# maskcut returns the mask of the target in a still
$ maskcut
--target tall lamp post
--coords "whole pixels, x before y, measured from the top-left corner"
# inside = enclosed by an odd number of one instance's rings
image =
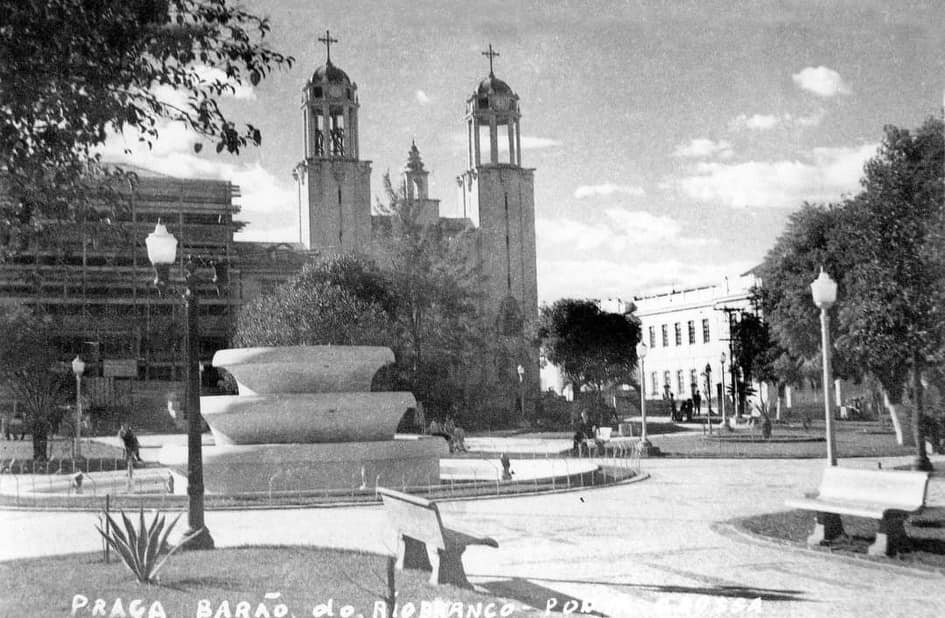
[[[87,366],[78,354],[71,364],[76,380],[76,407],[75,420],[74,443],[74,459],[81,459],[81,422],[82,418],[81,395],[81,379]]]
[[[709,435],[711,435],[712,431],[711,418],[712,408],[711,410],[712,392],[712,386],[711,375],[712,371],[710,362],[705,365],[706,388],[707,402],[706,423]]]
[[[637,345],[636,349],[639,365],[641,425],[641,431],[640,450],[641,454],[648,455],[653,446],[648,439],[647,434],[647,425],[645,403],[645,383],[644,360],[648,351],[646,344],[641,341]]]
[[[524,423],[525,419],[525,388],[524,384],[525,368],[520,363],[517,367],[517,374],[519,379],[520,387],[520,409],[521,419]]]
[[[820,273],[815,281],[810,284],[814,303],[820,310],[821,333],[823,356],[823,382],[827,448],[827,458],[830,466],[837,466],[837,461],[835,450],[835,435],[833,421],[830,406],[831,362],[829,334],[829,319],[828,310],[835,303],[837,295],[837,285],[821,267]]]
[[[197,265],[192,256],[188,256],[184,265],[185,280],[181,293],[185,308],[185,387],[184,410],[188,425],[188,491],[189,503],[187,535],[195,534],[184,546],[188,549],[213,549],[214,542],[204,522],[204,490],[202,464],[202,421],[200,412],[198,347],[199,343],[197,289]],[[166,285],[170,265],[176,261],[177,240],[160,221],[146,240],[148,256],[155,269],[156,275],[155,283],[160,289]]]
[[[722,391],[722,396],[719,401],[723,428],[725,426],[726,420],[726,414],[725,403],[726,399],[725,390],[725,363],[727,359],[724,350],[720,355],[720,372]]]

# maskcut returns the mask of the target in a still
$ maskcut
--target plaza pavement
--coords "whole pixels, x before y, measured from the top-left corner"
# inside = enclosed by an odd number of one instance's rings
[[[642,462],[649,479],[619,486],[538,496],[441,503],[445,520],[495,537],[500,548],[469,547],[464,559],[471,581],[496,595],[544,608],[548,598],[590,601],[600,614],[615,616],[759,615],[764,616],[945,616],[945,575],[763,543],[741,536],[723,523],[734,517],[784,510],[783,501],[816,487],[824,464],[819,460],[777,460],[655,459]],[[379,507],[209,511],[205,519],[219,547],[252,544],[303,544],[385,552],[383,510]],[[0,559],[100,550],[92,513],[0,511]],[[930,486],[929,504],[945,505],[945,478],[937,475]],[[876,468],[877,458],[842,460],[839,465]],[[884,469],[904,463],[907,459],[882,458]],[[934,457],[936,469],[945,469],[945,457]]]

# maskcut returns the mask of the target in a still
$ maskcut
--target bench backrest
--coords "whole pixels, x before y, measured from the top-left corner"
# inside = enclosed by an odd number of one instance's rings
[[[416,496],[377,486],[377,492],[381,495],[389,521],[398,536],[405,535],[423,542],[428,546],[446,550],[441,519],[435,503]]]
[[[887,504],[891,508],[907,511],[913,511],[924,505],[928,481],[928,473],[919,471],[891,471],[852,469],[831,466],[826,468],[821,482],[818,498]]]
[[[612,427],[601,427],[597,429],[597,433],[596,438],[602,440],[610,440],[612,433]]]

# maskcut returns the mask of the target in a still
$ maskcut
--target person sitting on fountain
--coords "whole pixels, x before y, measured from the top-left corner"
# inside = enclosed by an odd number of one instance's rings
[[[117,436],[122,440],[124,447],[126,461],[141,463],[140,450],[140,444],[129,423],[123,423]]]
[[[581,453],[581,446],[586,444],[587,439],[595,440],[597,427],[590,422],[588,411],[585,407],[580,414],[580,418],[576,425],[576,430],[573,439],[573,450],[579,457]]]

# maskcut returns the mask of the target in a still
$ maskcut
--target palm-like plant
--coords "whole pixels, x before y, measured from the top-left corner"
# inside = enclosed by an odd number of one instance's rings
[[[103,514],[108,523],[107,532],[96,524],[96,528],[109,546],[119,554],[126,565],[141,583],[151,583],[155,581],[158,572],[169,557],[189,540],[199,534],[199,530],[184,536],[178,545],[172,546],[167,545],[167,538],[179,519],[180,513],[167,526],[164,514],[156,513],[150,524],[146,525],[143,508],[139,512],[139,525],[136,529],[130,518],[122,511],[121,515],[124,525],[124,531],[108,513]]]

